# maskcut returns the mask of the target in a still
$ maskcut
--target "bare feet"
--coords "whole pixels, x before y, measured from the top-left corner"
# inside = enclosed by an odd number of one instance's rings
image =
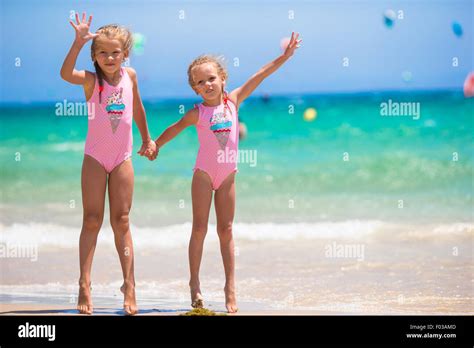
[[[201,293],[200,286],[199,284],[191,284],[190,282],[191,300],[191,306],[194,308],[203,308],[204,306],[204,301]]]
[[[225,296],[226,308],[229,314],[230,313],[236,313],[238,310],[235,293],[235,287],[232,285],[226,285],[224,288]]]
[[[92,314],[93,310],[93,306],[91,296],[91,284],[84,281],[79,281],[79,291],[77,309],[78,310],[80,314],[88,314],[88,315]]]
[[[134,283],[128,282],[125,281],[121,287],[120,290],[124,295],[124,302],[123,307],[126,315],[134,315],[138,313],[138,310],[136,302],[135,293],[135,287]]]

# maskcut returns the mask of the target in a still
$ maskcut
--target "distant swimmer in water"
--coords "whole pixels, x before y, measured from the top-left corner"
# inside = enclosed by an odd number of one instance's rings
[[[270,100],[270,95],[268,93],[264,93],[261,97],[261,99],[264,103],[268,103]]]
[[[246,138],[248,133],[246,124],[240,118],[239,121],[239,140],[242,140]]]

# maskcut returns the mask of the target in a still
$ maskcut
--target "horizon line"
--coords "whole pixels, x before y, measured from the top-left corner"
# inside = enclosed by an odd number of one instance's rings
[[[272,99],[293,98],[313,96],[317,96],[326,97],[330,96],[334,97],[341,96],[370,96],[382,94],[387,94],[391,93],[404,94],[414,93],[418,94],[431,93],[463,93],[463,88],[459,87],[460,88],[435,88],[427,89],[423,88],[413,89],[394,89],[372,90],[350,91],[344,91],[332,92],[328,91],[295,93],[261,93],[249,97],[248,100],[251,100],[267,98]],[[69,102],[85,102],[84,98],[78,99],[70,99],[64,98],[60,100],[56,99],[24,101],[0,101],[0,108],[12,106],[17,106],[44,105],[54,103],[60,103],[66,100]],[[179,100],[190,102],[200,99],[196,97],[182,96],[171,96],[169,97],[150,97],[142,98],[142,103],[152,103],[169,102]]]

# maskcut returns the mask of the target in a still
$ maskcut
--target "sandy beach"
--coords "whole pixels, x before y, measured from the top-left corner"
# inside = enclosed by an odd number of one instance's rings
[[[473,267],[469,249],[474,230],[470,224],[449,225],[444,227],[376,224],[359,226],[359,233],[354,222],[350,233],[343,232],[348,226],[343,224],[332,226],[333,231],[324,233],[331,225],[312,225],[312,233],[303,234],[304,225],[272,227],[268,233],[261,225],[236,224],[236,271],[238,304],[242,315],[395,315],[474,314],[471,288]],[[72,315],[77,301],[78,253],[72,240],[70,246],[57,247],[50,241],[57,240],[53,231],[43,233],[35,260],[25,258],[1,258],[2,282],[0,286],[0,306],[2,314],[46,314]],[[189,225],[164,229],[175,236],[174,244],[165,246],[160,240],[172,240],[161,230],[155,230],[155,240],[136,227],[135,238],[136,295],[141,315],[178,315],[191,309],[189,300],[187,250],[186,243]],[[106,228],[100,235],[92,271],[92,295],[97,315],[121,315],[122,295],[119,291],[121,276],[118,257],[113,246],[112,231]],[[206,308],[225,313],[223,286],[224,278],[217,237],[210,228],[203,257],[201,284]],[[292,239],[290,233],[298,233],[301,237]],[[19,242],[23,238],[19,231],[15,237]],[[287,240],[280,240],[279,234],[286,236]],[[457,255],[453,255],[453,245],[457,248]],[[142,236],[149,243],[141,243]],[[252,234],[245,231],[254,228]]]
[[[40,315],[77,316],[81,315],[73,307],[67,308],[52,304],[33,304],[29,305],[23,304],[0,304],[0,315],[16,315],[23,316]],[[245,310],[232,314],[228,314],[223,310],[214,312],[219,315],[246,316],[273,316],[277,315],[290,316],[305,316],[328,315],[341,315],[345,313],[313,311],[287,311],[265,310]],[[167,310],[154,308],[153,306],[140,307],[138,315],[143,316],[157,315],[160,316],[173,316],[185,314],[190,309],[185,309]],[[117,316],[125,314],[121,309],[113,307],[100,307],[94,309],[93,315]]]

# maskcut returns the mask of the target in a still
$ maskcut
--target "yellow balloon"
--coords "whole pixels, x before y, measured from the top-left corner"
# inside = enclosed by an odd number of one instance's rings
[[[313,121],[317,116],[317,110],[314,108],[310,108],[306,109],[303,116],[305,121]]]

